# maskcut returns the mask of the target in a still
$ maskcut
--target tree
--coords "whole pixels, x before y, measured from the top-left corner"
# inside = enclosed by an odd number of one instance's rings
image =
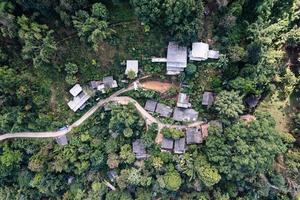
[[[77,81],[77,79],[75,75],[78,71],[78,66],[76,64],[68,62],[68,63],[65,64],[65,71],[67,72],[67,76],[65,78],[66,82],[70,85],[74,85]]]
[[[165,184],[165,186],[168,190],[173,191],[178,191],[182,183],[182,181],[180,175],[177,171],[173,170],[168,172],[163,176],[163,180]]]
[[[278,154],[286,151],[286,145],[283,141],[281,136],[275,129],[275,124],[274,119],[267,115],[258,113],[256,116],[257,120],[248,123],[244,122],[238,122],[225,129],[223,134],[215,129],[210,129],[208,138],[206,139],[205,148],[204,148],[208,159],[212,165],[216,167],[219,172],[224,175],[225,180],[241,181],[245,181],[246,178],[253,177],[258,174],[262,174],[271,169],[275,158]]]
[[[131,146],[128,144],[126,144],[122,146],[121,149],[120,153],[120,157],[125,163],[130,164],[134,162],[135,160],[135,155],[133,154]]]
[[[94,50],[98,50],[98,44],[107,38],[111,35],[112,31],[108,26],[108,24],[105,20],[107,17],[107,13],[108,13],[104,5],[100,3],[95,3],[92,8],[91,15],[87,12],[82,10],[78,11],[75,16],[71,17],[73,18],[73,24],[75,28],[78,32],[78,36],[79,36],[81,40],[85,41],[90,44],[91,44]]]
[[[131,70],[129,70],[127,74],[128,79],[132,79],[131,80],[135,79],[136,75],[135,71]]]
[[[204,155],[199,154],[196,158],[194,162],[194,166],[196,171],[199,178],[204,184],[205,186],[210,187],[218,183],[221,179],[221,177],[217,169],[213,166],[211,166]]]
[[[110,169],[117,168],[119,165],[119,158],[117,154],[112,153],[108,155],[107,164],[108,165]]]
[[[22,55],[24,59],[32,59],[34,67],[45,67],[42,65],[46,64],[51,63],[51,59],[53,56],[57,48],[54,39],[53,35],[53,31],[48,29],[47,25],[41,25],[35,22],[31,22],[26,16],[22,15],[21,17],[18,17],[17,22],[20,27],[18,34],[21,41],[24,44],[22,48]]]
[[[161,132],[166,138],[179,139],[179,138],[184,136],[184,133],[180,130],[172,128],[163,128],[161,131]]]
[[[203,5],[201,0],[192,0],[188,1],[180,0],[175,1],[169,0],[132,0],[131,2],[135,9],[135,12],[142,22],[154,28],[159,27],[166,31],[171,38],[181,43],[187,43],[193,40],[197,39],[197,36],[200,31],[202,23],[203,13]]]
[[[232,91],[223,91],[218,94],[215,102],[214,105],[215,110],[223,117],[227,119],[233,119],[238,118],[239,114],[242,114],[243,112],[244,107],[243,103],[242,98],[243,97],[239,96],[238,92]]]

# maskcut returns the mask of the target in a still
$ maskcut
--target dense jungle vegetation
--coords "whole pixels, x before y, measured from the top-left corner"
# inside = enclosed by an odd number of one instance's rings
[[[130,59],[139,59],[140,77],[150,74],[153,79],[188,85],[184,90],[189,96],[193,106],[199,113],[201,119],[222,121],[223,130],[216,126],[211,126],[206,140],[200,145],[191,145],[183,155],[162,151],[155,141],[158,127],[154,124],[148,128],[133,105],[112,105],[109,113],[102,108],[82,125],[67,135],[69,142],[67,146],[60,146],[52,139],[11,139],[0,142],[0,199],[6,200],[59,199],[68,200],[105,199],[112,200],[149,199],[245,200],[268,199],[277,200],[300,199],[300,11],[300,0],[292,0],[42,0],[0,0],[0,134],[28,131],[40,131],[55,130],[76,120],[95,104],[97,98],[104,98],[115,91],[105,94],[95,93],[83,110],[75,113],[68,108],[67,103],[70,98],[69,90],[76,82],[86,86],[92,80],[99,80],[111,74],[119,82],[119,88],[126,87],[123,61]],[[209,42],[211,47],[220,51],[221,59],[199,62],[189,62],[185,72],[177,76],[166,76],[164,64],[150,62],[152,56],[165,57],[168,41],[175,41],[190,48],[192,42],[200,41]],[[126,93],[142,104],[150,97],[174,107],[176,90],[172,89],[163,95],[152,91],[132,91]],[[150,156],[144,160],[137,160],[132,150],[132,141],[142,139]],[[208,109],[201,105],[203,91],[214,91],[219,96],[214,105]],[[259,97],[259,104],[254,108],[247,106],[245,99],[252,96]],[[241,114],[254,114],[257,119],[247,123],[238,119]],[[171,137],[178,137],[183,134],[175,130],[163,130]],[[112,169],[119,175],[113,182],[107,174]],[[172,119],[161,119],[166,122],[173,123]],[[116,190],[107,186],[108,180]]]

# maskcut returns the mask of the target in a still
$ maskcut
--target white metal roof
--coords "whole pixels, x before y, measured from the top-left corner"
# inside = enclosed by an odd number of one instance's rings
[[[191,57],[203,59],[207,59],[208,57],[209,45],[206,43],[200,42],[196,42],[192,44],[192,50]]]
[[[77,96],[81,91],[82,93],[82,87],[78,84],[74,85],[69,91],[74,97]]]
[[[215,59],[219,59],[220,56],[219,51],[209,50],[208,53],[208,58]]]
[[[74,99],[68,102],[68,106],[75,112],[85,104],[85,102],[91,97],[87,94],[85,93],[81,93],[84,95],[80,95],[73,98]]]
[[[137,76],[138,72],[138,60],[127,60],[126,63],[126,69],[125,74],[128,74],[129,71],[134,71]]]

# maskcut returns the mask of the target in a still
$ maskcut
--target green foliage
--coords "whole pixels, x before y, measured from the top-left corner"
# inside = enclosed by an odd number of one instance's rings
[[[215,102],[214,103],[214,107],[215,109],[222,117],[232,119],[238,118],[239,114],[242,114],[244,109],[243,101],[241,96],[239,96],[238,92],[232,91],[223,91],[218,94]]]
[[[215,167],[210,165],[206,157],[202,155],[198,155],[194,162],[195,169],[199,178],[204,184],[205,186],[210,187],[218,183],[221,179],[221,177],[218,171]]]
[[[57,48],[54,39],[52,30],[48,30],[48,27],[45,25],[41,25],[37,23],[30,21],[26,16],[22,15],[22,16],[18,18],[17,22],[20,27],[18,34],[21,41],[24,44],[22,48],[22,54],[24,59],[32,59],[34,67],[45,67],[42,65],[46,64],[51,63],[51,60]]]
[[[77,31],[78,31],[78,35],[81,39],[82,40],[92,45],[93,49],[96,50],[99,48],[98,46],[100,42],[101,42],[109,37],[112,31],[108,26],[108,22],[104,20],[107,18],[107,13],[108,13],[105,7],[105,6],[100,3],[93,4],[91,16],[88,12],[81,10],[76,12],[76,15],[72,17],[73,19],[73,24]]]
[[[179,173],[176,171],[170,171],[168,172],[163,176],[163,180],[165,184],[166,189],[170,190],[171,191],[178,191],[182,183],[182,180]]]
[[[133,154],[131,146],[128,144],[126,144],[122,146],[121,149],[120,153],[120,157],[125,163],[130,164],[134,162],[135,160],[135,155]]]
[[[132,3],[135,9],[136,14],[137,14],[141,21],[154,28],[160,27],[162,29],[170,35],[172,39],[182,43],[187,43],[197,38],[197,36],[201,28],[202,21],[203,15],[203,5],[201,0],[197,0],[185,1],[181,0],[177,1],[165,0],[131,0]]]
[[[246,177],[250,177],[260,173],[264,173],[272,167],[276,155],[286,151],[286,146],[280,138],[274,127],[275,125],[270,118],[265,115],[256,115],[257,119],[249,123],[239,122],[225,129],[223,134],[219,132],[210,132],[205,144],[205,151],[208,159],[218,170],[228,180],[243,181]],[[232,159],[228,159],[229,156]]]
[[[129,72],[128,70],[127,78],[132,80],[135,79],[136,75],[135,71],[131,70]]]
[[[163,137],[175,139],[179,139],[179,138],[184,136],[184,134],[181,130],[170,128],[163,128],[161,131],[161,133],[165,136]]]

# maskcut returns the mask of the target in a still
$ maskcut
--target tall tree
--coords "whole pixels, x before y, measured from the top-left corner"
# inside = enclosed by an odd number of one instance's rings
[[[183,43],[187,43],[193,40],[197,39],[197,37],[202,25],[203,11],[203,4],[201,0],[188,0],[190,1],[180,0],[175,1],[173,0],[131,0],[132,3],[135,9],[136,14],[137,14],[141,21],[154,28],[159,27],[163,29],[171,38],[179,42]]]

